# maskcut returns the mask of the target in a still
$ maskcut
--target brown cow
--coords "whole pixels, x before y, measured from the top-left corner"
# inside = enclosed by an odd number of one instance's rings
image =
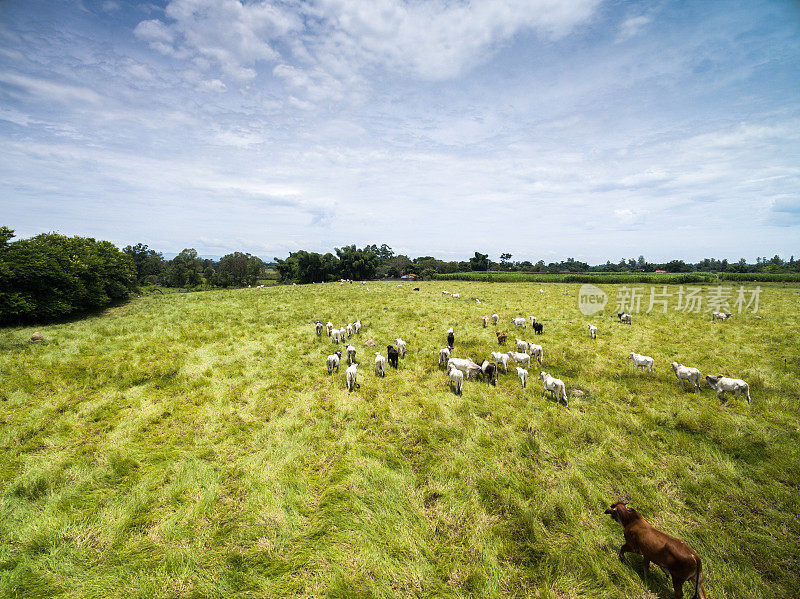
[[[694,599],[707,597],[702,584],[702,567],[700,557],[686,543],[655,528],[634,509],[623,502],[615,502],[604,512],[623,525],[625,542],[619,550],[619,559],[624,562],[624,555],[627,551],[643,555],[643,568],[646,580],[649,574],[649,565],[651,561],[660,566],[671,575],[674,588],[674,599],[683,598],[683,586],[686,581],[691,579],[695,585]]]
[[[507,337],[508,336],[504,333],[496,332],[497,339],[499,345],[506,345]]]

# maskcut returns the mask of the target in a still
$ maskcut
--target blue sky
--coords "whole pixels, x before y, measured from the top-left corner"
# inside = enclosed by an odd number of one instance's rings
[[[478,249],[494,259],[509,251],[518,260],[577,258],[592,263],[644,254],[649,260],[757,257],[800,253],[800,2],[786,0],[625,2],[620,0],[549,0],[475,1],[318,0],[310,1],[170,0],[166,2],[6,0],[0,4],[0,219],[22,238],[46,231],[106,239],[120,246],[141,242],[168,254],[192,246],[205,256],[241,250],[269,258],[300,249],[327,251],[344,244],[387,243],[400,253],[464,260]]]

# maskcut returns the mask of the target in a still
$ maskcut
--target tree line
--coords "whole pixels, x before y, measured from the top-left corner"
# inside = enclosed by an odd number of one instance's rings
[[[324,254],[302,250],[290,253],[285,259],[275,258],[274,270],[257,256],[237,251],[216,260],[200,258],[194,248],[186,248],[170,260],[144,244],[129,245],[120,250],[110,242],[75,236],[69,237],[55,233],[45,233],[26,239],[12,241],[15,233],[8,227],[0,226],[0,324],[37,319],[54,319],[107,306],[116,301],[123,300],[143,286],[152,285],[188,289],[253,286],[275,274],[284,283],[315,283],[342,279],[367,280],[411,276],[429,278],[436,274],[481,271],[506,271],[545,274],[623,272],[648,272],[783,273],[800,272],[800,262],[791,257],[787,262],[777,255],[772,258],[759,257],[753,265],[743,258],[736,262],[707,258],[694,264],[675,259],[665,263],[650,263],[642,256],[593,266],[571,258],[557,262],[512,261],[510,252],[501,253],[498,261],[491,260],[487,254],[476,251],[472,257],[463,261],[444,261],[431,256],[412,257],[396,253],[387,244],[366,246],[346,245]]]
[[[150,248],[145,244],[128,245],[122,250],[131,260],[136,272],[136,277],[138,285],[157,285],[169,287],[195,289],[217,287],[241,287],[255,285],[267,276],[267,264],[256,256],[238,251],[224,256],[217,261],[201,258],[194,248],[186,248],[170,260],[166,260],[161,253]]]
[[[759,272],[776,273],[800,272],[800,261],[795,260],[793,256],[787,262],[777,255],[770,259],[759,257],[755,264],[750,264],[743,258],[736,262],[706,258],[694,264],[675,259],[664,263],[650,263],[643,256],[597,265],[593,265],[570,258],[562,261],[546,263],[543,259],[534,263],[528,260],[513,262],[511,253],[501,253],[499,261],[492,261],[488,255],[476,251],[472,257],[465,261],[444,261],[431,256],[423,256],[414,258],[393,252],[392,248],[385,244],[379,246],[372,244],[360,249],[353,245],[335,249],[335,253],[322,254],[303,250],[290,253],[286,259],[275,258],[280,281],[302,283],[323,282],[341,279],[361,280],[393,278],[409,275],[427,279],[435,274],[482,271],[501,271],[542,274],[616,273],[631,272],[651,273],[662,271],[671,273],[710,272],[755,273]]]

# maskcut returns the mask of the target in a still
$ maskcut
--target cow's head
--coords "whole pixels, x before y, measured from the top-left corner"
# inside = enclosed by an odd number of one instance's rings
[[[618,501],[611,504],[610,508],[605,510],[604,514],[609,514],[613,519],[624,526],[635,517],[638,516],[638,512],[631,507],[628,506],[626,502]]]
[[[673,371],[677,371],[679,364],[676,362],[672,362],[671,364],[671,368]]]
[[[706,377],[706,381],[709,386],[713,388],[715,388],[721,376],[716,376],[707,375]]]

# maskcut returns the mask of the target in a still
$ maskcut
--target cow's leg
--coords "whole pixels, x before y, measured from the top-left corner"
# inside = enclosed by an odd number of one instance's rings
[[[624,564],[624,554],[627,552],[632,552],[634,551],[632,546],[630,546],[626,541],[626,543],[622,545],[619,551],[619,558]]]
[[[648,581],[647,580],[649,576],[649,570],[650,560],[644,557],[643,562],[643,568],[645,581]]]
[[[672,577],[674,589],[674,599],[683,599],[683,585],[686,579],[684,578],[674,576]]]

